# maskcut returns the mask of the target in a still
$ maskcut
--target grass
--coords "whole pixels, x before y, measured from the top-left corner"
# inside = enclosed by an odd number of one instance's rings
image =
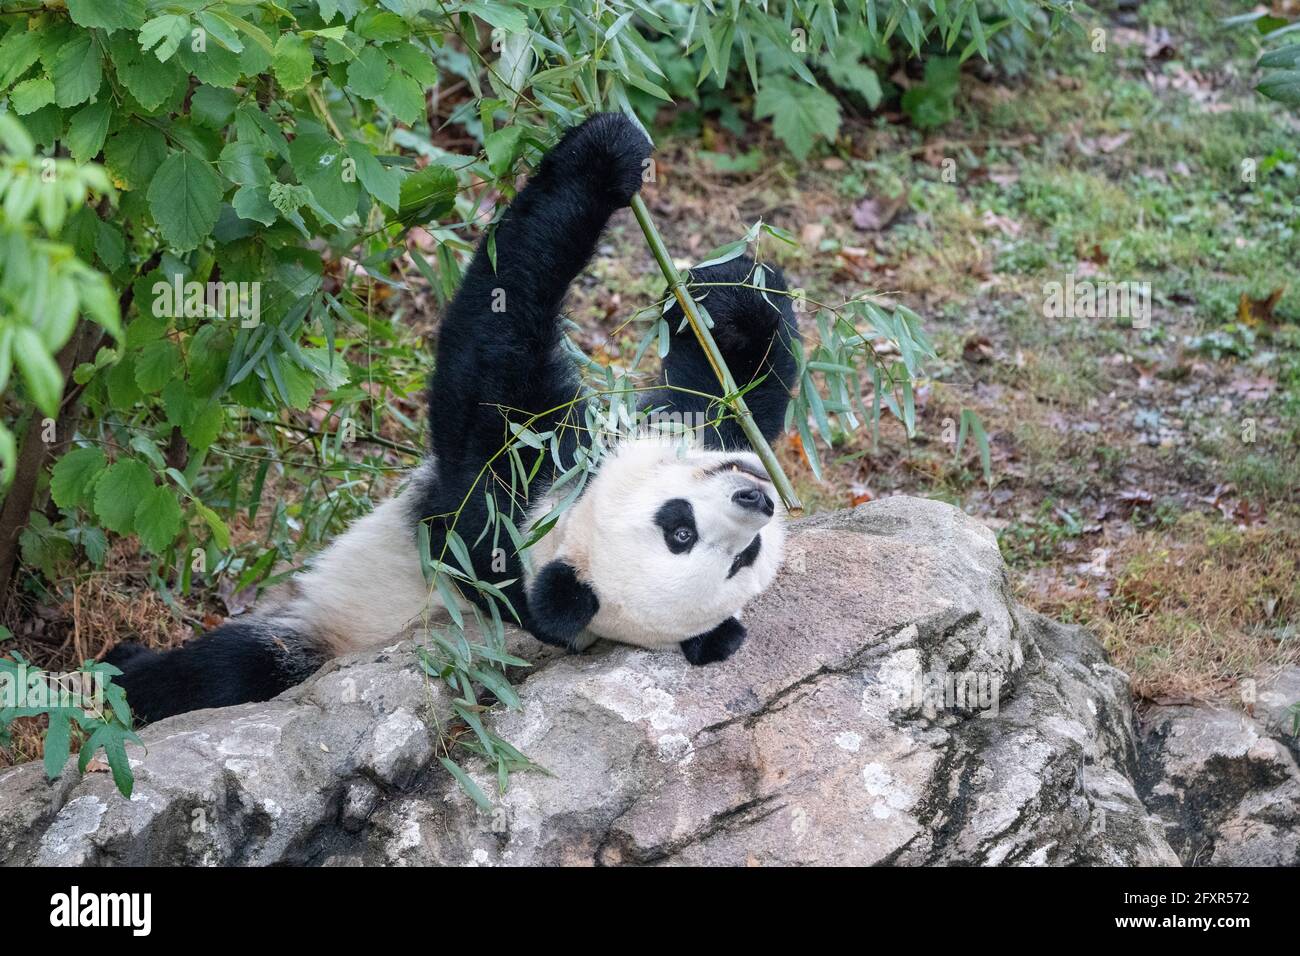
[[[1196,513],[1182,518],[1170,530],[1143,532],[1125,542],[1111,560],[1118,567],[1112,595],[1102,598],[1095,595],[1068,597],[1050,609],[1062,617],[1082,622],[1098,632],[1117,665],[1132,676],[1136,693],[1154,699],[1202,699],[1218,697],[1242,678],[1300,662],[1300,522],[1294,514],[1268,527],[1239,529]]]

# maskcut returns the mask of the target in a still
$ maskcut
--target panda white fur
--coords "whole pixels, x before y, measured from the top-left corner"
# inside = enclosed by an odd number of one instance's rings
[[[436,556],[453,522],[463,541],[473,540],[490,517],[484,493],[522,529],[542,520],[569,489],[550,491],[551,482],[574,462],[581,435],[576,371],[560,346],[560,308],[569,284],[585,266],[609,217],[639,190],[650,144],[630,119],[602,113],[571,130],[553,147],[497,225],[495,270],[482,244],[440,326],[437,365],[428,390],[430,454],[400,493],[360,519],[295,577],[283,595],[171,652],[157,653],[129,643],[110,652],[136,716],[147,722],[192,709],[268,699],[307,677],[329,657],[386,643],[412,622],[446,615],[422,574],[418,529],[424,522]],[[745,604],[771,583],[781,562],[783,535],[780,507],[769,478],[735,422],[723,420],[687,443],[646,433],[623,440],[605,453],[581,494],[523,559],[511,553],[504,573],[488,574],[494,535],[482,536],[469,553],[479,578],[515,582],[504,589],[523,626],[544,642],[578,650],[600,637],[649,648],[679,647],[693,664],[708,664],[729,657],[746,637],[738,616]],[[692,271],[691,281],[704,284],[715,338],[738,382],[758,381],[745,398],[765,436],[772,438],[784,423],[794,371],[792,343],[799,333],[787,297],[747,288],[753,262],[738,259]],[[647,407],[716,421],[718,383],[676,306],[665,315],[673,332],[661,386],[644,399]],[[533,429],[562,435],[559,466],[549,451],[521,450],[526,468],[538,467],[525,504],[494,489],[510,486],[504,463],[484,469],[511,434],[508,422],[531,420]],[[784,291],[780,272],[768,268],[764,285]]]
[[[733,616],[771,583],[780,565],[785,528],[775,513],[773,488],[757,456],[750,452],[720,452],[694,447],[683,450],[676,442],[649,436],[620,444],[601,466],[589,488],[530,551],[534,566],[544,569],[557,560],[572,567],[600,598],[598,608],[585,628],[591,635],[649,648],[670,647],[695,636],[708,633]],[[535,511],[539,517],[551,510],[549,500]]]

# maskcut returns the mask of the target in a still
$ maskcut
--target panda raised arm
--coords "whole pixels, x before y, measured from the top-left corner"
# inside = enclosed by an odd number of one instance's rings
[[[559,469],[549,450],[519,449],[527,470],[538,469],[522,502],[503,492],[494,506],[524,529],[550,512],[564,489],[552,494],[550,484],[575,462],[583,430],[578,373],[561,348],[561,305],[570,284],[587,263],[609,218],[638,192],[652,146],[633,122],[618,114],[599,114],[567,132],[547,155],[495,228],[495,267],[483,241],[439,327],[437,365],[428,389],[429,455],[400,493],[357,521],[294,578],[283,596],[172,651],[159,653],[128,643],[109,652],[136,716],[147,722],[194,709],[265,700],[300,682],[332,656],[385,644],[411,623],[440,610],[424,579],[418,545],[420,524],[427,524],[432,554],[440,555],[452,522],[467,543],[491,520],[484,493],[511,486],[507,458],[496,454],[512,440],[511,421],[560,436]],[[608,451],[578,498],[531,549],[527,567],[510,548],[494,553],[491,533],[470,548],[470,561],[481,580],[515,580],[505,591],[525,627],[541,641],[577,650],[597,636],[654,649],[678,646],[693,665],[730,657],[746,636],[737,614],[776,577],[784,534],[772,483],[734,422],[721,421],[687,447],[646,436],[629,438]],[[763,433],[770,439],[783,425],[795,367],[790,343],[798,332],[788,297],[756,289],[749,259],[692,270],[714,323],[713,334],[738,383],[762,379],[745,397]],[[660,386],[645,402],[658,410],[714,417],[719,386],[700,347],[674,307],[666,316],[673,334]],[[763,286],[784,291],[780,274],[768,268]]]

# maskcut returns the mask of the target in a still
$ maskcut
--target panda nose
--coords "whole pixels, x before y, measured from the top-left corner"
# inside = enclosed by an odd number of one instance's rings
[[[772,501],[759,487],[751,486],[737,491],[731,497],[732,502],[747,510],[759,512],[770,518],[774,513],[774,506]]]

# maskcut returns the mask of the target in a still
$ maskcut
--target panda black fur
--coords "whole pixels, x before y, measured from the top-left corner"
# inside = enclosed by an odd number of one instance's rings
[[[297,576],[281,598],[167,653],[124,644],[110,653],[135,714],[146,722],[189,710],[268,699],[303,680],[334,655],[386,643],[412,621],[445,612],[425,583],[418,552],[418,525],[427,521],[433,555],[442,553],[450,515],[462,508],[456,525],[467,543],[490,519],[482,489],[511,486],[507,461],[483,482],[483,467],[511,436],[508,423],[561,407],[531,427],[561,435],[560,468],[548,451],[520,450],[528,470],[543,456],[525,514],[502,492],[496,506],[522,529],[554,506],[549,485],[574,463],[582,418],[573,410],[581,388],[575,368],[561,348],[561,306],[568,287],[589,261],[607,220],[638,192],[651,145],[630,119],[601,113],[566,133],[547,155],[495,228],[496,269],[481,244],[440,326],[437,364],[428,389],[429,455],[402,492],[359,520]],[[769,480],[736,422],[723,420],[687,452],[648,438],[626,440],[607,455],[576,502],[532,549],[527,570],[515,553],[494,580],[516,579],[505,591],[525,628],[543,642],[576,649],[599,636],[647,647],[679,646],[693,665],[724,660],[740,646],[746,633],[735,615],[776,576],[784,533]],[[762,378],[745,400],[769,440],[783,428],[795,366],[791,343],[798,330],[788,298],[728,284],[746,282],[754,263],[742,258],[692,271],[693,282],[710,284],[705,298],[717,343],[738,383]],[[705,355],[674,305],[666,316],[672,336],[662,387],[645,397],[645,406],[713,418],[719,386]],[[492,565],[493,535],[485,535],[470,553],[479,575]],[[765,285],[785,290],[779,271],[768,270]]]

